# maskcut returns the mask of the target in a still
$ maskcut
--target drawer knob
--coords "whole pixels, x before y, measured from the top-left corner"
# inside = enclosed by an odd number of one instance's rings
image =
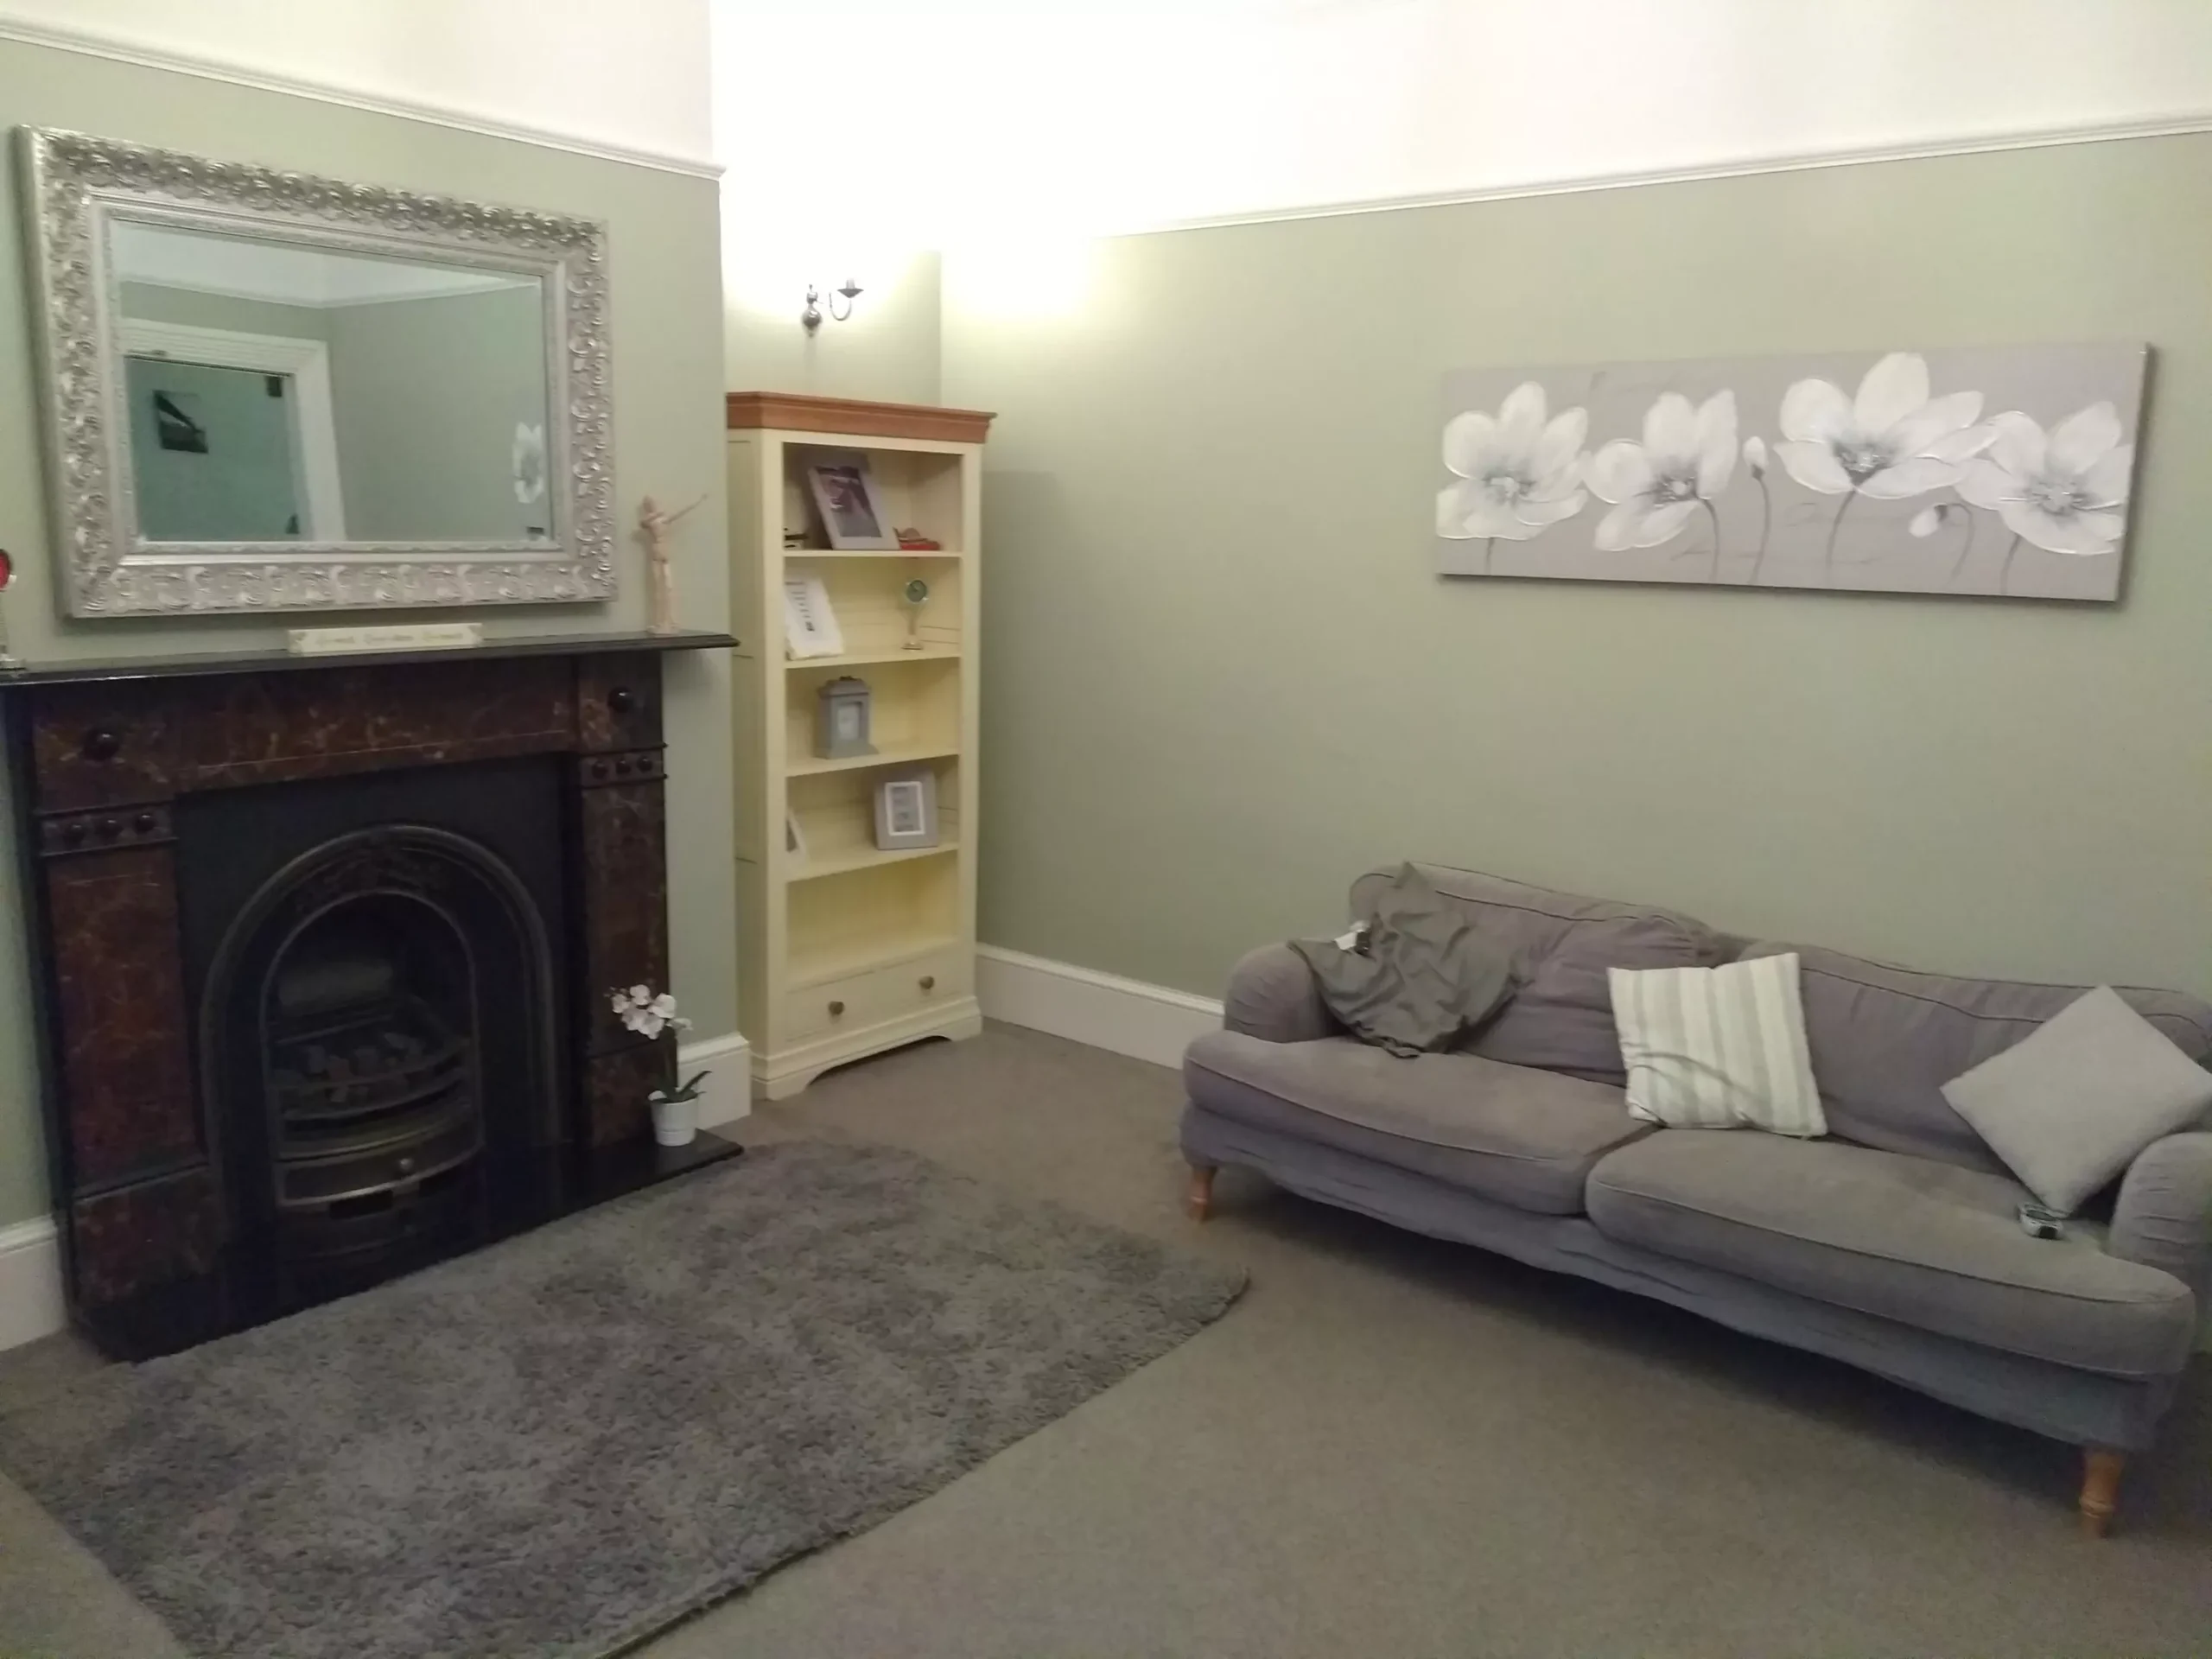
[[[402,1156],[396,1160],[396,1172],[402,1176],[411,1174],[416,1167],[416,1160],[410,1156]]]
[[[639,706],[639,699],[636,693],[626,686],[617,686],[609,692],[606,699],[608,709],[617,715],[629,714]]]
[[[831,1018],[842,1017],[845,1011],[845,1003],[842,1001],[830,1001],[828,1005],[828,1012]]]
[[[936,981],[933,975],[925,975],[921,976],[918,982],[920,989],[925,993],[934,990]]]
[[[106,762],[113,760],[120,751],[120,740],[115,733],[103,728],[92,730],[83,737],[80,752],[88,759],[96,762]]]

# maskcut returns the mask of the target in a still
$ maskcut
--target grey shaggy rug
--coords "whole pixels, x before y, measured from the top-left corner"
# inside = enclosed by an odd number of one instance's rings
[[[98,1374],[63,1413],[0,1417],[0,1462],[199,1654],[270,1659],[403,1659],[605,1655],[919,1498],[1189,1338],[1227,1310],[1243,1276],[1049,1206],[1008,1198],[900,1151],[800,1142],[769,1147],[367,1293],[163,1360]]]

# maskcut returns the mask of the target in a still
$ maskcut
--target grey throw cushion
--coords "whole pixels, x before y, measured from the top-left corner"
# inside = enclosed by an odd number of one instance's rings
[[[1297,941],[1292,946],[1310,965],[1329,1011],[1353,1034],[1403,1057],[1449,1048],[1493,1015],[1514,993],[1513,964],[1510,950],[1479,933],[1465,910],[1446,903],[1424,875],[1408,862],[1388,887],[1373,894],[1363,937],[1355,950],[1328,941]]]
[[[2212,1077],[2107,986],[2083,995],[2024,1039],[1942,1086],[1943,1096],[2024,1183],[2052,1209],[2069,1214],[2122,1171],[2151,1142],[2193,1124],[2212,1104]]]
[[[2082,996],[2091,987],[1955,977],[1899,968],[1818,947],[1761,942],[1743,950],[1745,958],[1793,951],[1800,956],[1801,994],[1811,1057],[1830,1134],[1883,1149],[1993,1172],[2004,1167],[1980,1135],[1946,1102],[1943,1084],[2013,1046]],[[2212,1048],[2212,1008],[2196,998],[2170,991],[2119,987],[2120,995],[2192,1058],[2202,1060]]]

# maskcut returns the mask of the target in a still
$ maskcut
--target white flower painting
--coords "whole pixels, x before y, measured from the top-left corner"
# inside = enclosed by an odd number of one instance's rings
[[[1581,484],[1587,413],[1578,406],[1547,420],[1547,397],[1541,384],[1529,380],[1508,393],[1497,416],[1473,410],[1459,413],[1446,423],[1442,442],[1444,464],[1455,480],[1437,494],[1437,535],[1451,540],[1481,540],[1486,546],[1498,539],[1525,540],[1581,511],[1588,498]]]
[[[1441,449],[1446,478],[1434,501],[1440,568],[1444,574],[1986,594],[2109,601],[2119,594],[2147,350],[2140,346],[2097,345],[1982,348],[1516,371],[1464,371],[1447,377]]]
[[[1609,442],[1592,456],[1587,470],[1592,490],[1613,506],[1594,531],[1596,547],[1610,551],[1659,545],[1678,535],[1700,507],[1708,513],[1728,485],[1738,459],[1736,410],[1732,393],[1723,391],[1694,409],[1681,394],[1665,393],[1652,404],[1644,419],[1641,442],[1624,439]]]

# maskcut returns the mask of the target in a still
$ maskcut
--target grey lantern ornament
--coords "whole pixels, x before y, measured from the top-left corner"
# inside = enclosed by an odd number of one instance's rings
[[[908,613],[908,630],[903,648],[909,651],[919,651],[925,648],[919,632],[920,621],[924,607],[930,597],[931,590],[927,582],[917,577],[906,582],[903,590]]]
[[[872,694],[868,683],[854,677],[839,677],[825,683],[818,689],[815,747],[818,758],[837,760],[872,755],[877,752],[870,741]]]

